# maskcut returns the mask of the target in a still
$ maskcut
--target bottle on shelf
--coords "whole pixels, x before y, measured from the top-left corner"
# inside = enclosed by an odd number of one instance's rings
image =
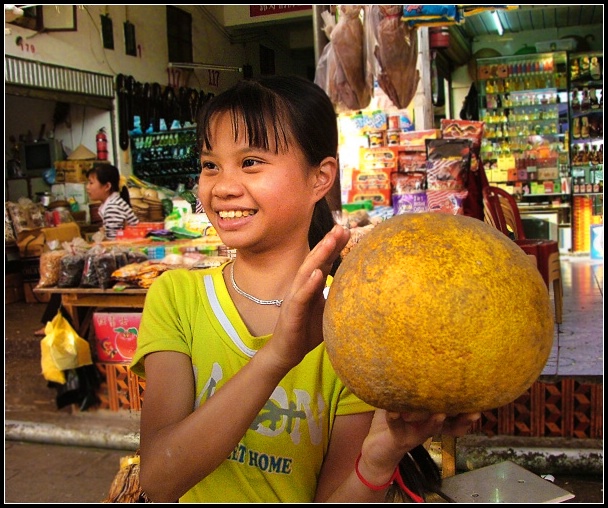
[[[599,109],[599,101],[597,97],[596,91],[597,90],[593,88],[589,90],[589,97],[590,109],[594,110],[595,109]]]
[[[575,139],[579,139],[581,136],[581,124],[580,117],[573,118],[572,136]]]
[[[588,79],[590,76],[590,60],[589,56],[585,55],[580,58],[579,62],[580,74],[581,78]]]
[[[579,92],[577,88],[573,88],[572,92],[571,103],[571,107],[572,111],[580,111],[581,107],[580,101],[578,96]]]
[[[591,106],[589,94],[589,89],[586,87],[584,87],[582,93],[581,103],[580,107],[581,111],[586,112],[590,110]]]
[[[590,162],[591,154],[591,144],[585,144],[583,148],[583,153],[582,160],[583,164],[587,164]]]
[[[599,80],[602,79],[601,66],[600,68],[599,60],[597,56],[592,56],[590,60],[590,73],[591,79],[595,80]]]
[[[581,118],[581,128],[580,135],[581,133],[581,138],[590,138],[589,120],[587,116],[585,116]]]
[[[596,165],[599,164],[599,158],[597,148],[597,146],[593,145],[592,144],[591,149],[589,156],[589,162]]]
[[[579,63],[577,58],[575,58],[571,60],[570,65],[570,76],[572,81],[578,80],[580,77],[580,72]]]

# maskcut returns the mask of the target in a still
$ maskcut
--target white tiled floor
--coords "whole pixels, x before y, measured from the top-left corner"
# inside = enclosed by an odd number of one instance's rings
[[[594,260],[587,256],[567,256],[561,255],[561,269],[564,295],[563,320],[561,325],[556,325],[555,339],[552,353],[542,373],[543,376],[603,376],[603,359],[604,316],[603,305],[603,260]]]

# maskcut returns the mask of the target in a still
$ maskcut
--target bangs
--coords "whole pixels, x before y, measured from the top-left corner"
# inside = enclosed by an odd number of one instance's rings
[[[254,83],[249,82],[245,86],[237,87],[232,91],[213,98],[206,103],[199,119],[198,128],[199,145],[203,150],[211,151],[213,142],[211,131],[215,122],[221,114],[226,113],[230,115],[232,129],[235,141],[243,140],[251,147],[273,152],[278,154],[286,151],[293,137],[290,129],[291,111],[283,100],[271,91],[258,86]]]

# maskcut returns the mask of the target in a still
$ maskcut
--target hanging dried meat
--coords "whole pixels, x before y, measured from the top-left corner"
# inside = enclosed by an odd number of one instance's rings
[[[401,20],[402,5],[371,5],[368,10],[369,22],[372,27],[375,40],[374,53],[377,63],[376,76],[380,87],[398,109],[406,108],[414,98],[420,77],[419,72],[416,67],[418,54],[417,33],[415,28],[409,26]]]
[[[331,40],[326,46],[319,60],[315,82],[324,89],[332,101],[337,112],[355,111],[366,108],[371,100],[371,83],[366,80],[366,60],[364,52],[364,29],[360,16],[362,5],[340,5],[338,22],[331,32]]]

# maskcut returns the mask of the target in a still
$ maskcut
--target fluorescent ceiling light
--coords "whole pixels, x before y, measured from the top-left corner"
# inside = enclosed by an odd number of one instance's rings
[[[504,30],[499,18],[499,17],[496,11],[492,11],[491,13],[496,28],[498,32],[499,36],[503,36]]]

